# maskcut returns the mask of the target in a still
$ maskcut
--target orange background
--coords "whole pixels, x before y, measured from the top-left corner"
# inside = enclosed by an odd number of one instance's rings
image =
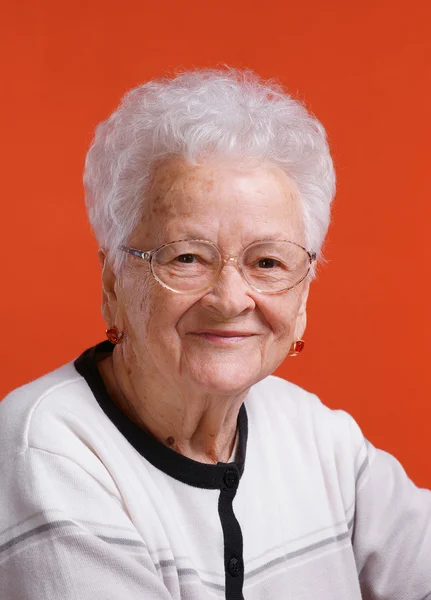
[[[288,359],[278,373],[317,393],[328,406],[349,410],[372,442],[396,455],[417,484],[431,488],[429,342],[431,332],[429,247],[431,212],[429,188],[431,75],[430,1],[395,0],[351,2],[344,0],[224,1],[51,0],[3,2],[1,21],[2,90],[0,115],[2,182],[1,205],[1,295],[0,395],[71,359],[105,335],[99,310],[100,292],[96,247],[86,220],[81,179],[84,157],[96,124],[112,111],[126,89],[178,67],[227,65],[252,68],[265,77],[276,77],[307,103],[328,129],[338,175],[338,192],[326,252],[327,261],[312,288],[306,349],[300,357]]]

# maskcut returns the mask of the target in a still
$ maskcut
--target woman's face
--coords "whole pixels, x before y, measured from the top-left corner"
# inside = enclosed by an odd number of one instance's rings
[[[206,292],[182,295],[164,288],[153,279],[148,262],[128,255],[125,268],[117,279],[105,267],[104,278],[105,291],[104,314],[109,325],[126,332],[122,348],[125,358],[131,367],[153,376],[157,373],[166,384],[187,385],[190,389],[208,393],[231,394],[240,393],[272,372],[286,356],[292,342],[302,336],[305,325],[305,306],[309,283],[305,281],[292,290],[275,295],[263,294],[249,288],[233,264],[225,265],[217,282]],[[282,170],[267,163],[255,168],[244,168],[229,162],[214,159],[197,166],[190,165],[184,158],[176,157],[163,163],[156,169],[150,194],[145,206],[145,215],[129,244],[133,249],[150,250],[169,242],[190,238],[209,240],[218,246],[224,256],[236,256],[253,241],[279,238],[305,245],[302,216],[293,183]]]

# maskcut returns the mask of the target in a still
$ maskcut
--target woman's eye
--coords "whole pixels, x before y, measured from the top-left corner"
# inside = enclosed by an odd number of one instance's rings
[[[176,261],[185,264],[189,264],[194,262],[196,258],[197,257],[193,254],[181,254],[183,255],[179,255],[176,259]]]
[[[274,268],[275,267],[279,265],[279,262],[274,259],[270,258],[263,258],[259,260],[257,264],[259,268],[268,269]]]

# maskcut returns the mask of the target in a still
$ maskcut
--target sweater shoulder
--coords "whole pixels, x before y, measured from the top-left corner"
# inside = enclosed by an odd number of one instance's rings
[[[281,438],[286,431],[293,431],[299,438],[330,443],[331,446],[350,446],[353,453],[357,454],[365,443],[361,430],[352,416],[343,409],[332,409],[325,405],[316,395],[293,383],[276,376],[269,376],[255,385],[250,391],[246,401],[247,412],[252,422],[257,423],[267,420],[275,432],[279,431]]]
[[[101,412],[94,397],[85,380],[75,369],[72,361],[10,392],[0,403],[0,454],[23,453],[31,446],[49,450],[63,434],[62,425],[74,415],[79,416],[84,420],[86,412],[94,410]]]

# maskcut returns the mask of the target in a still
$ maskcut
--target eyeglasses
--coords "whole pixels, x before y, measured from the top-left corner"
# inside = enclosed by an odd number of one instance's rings
[[[238,256],[224,257],[216,245],[206,240],[193,239],[170,242],[148,252],[122,246],[120,250],[149,262],[152,274],[159,284],[174,292],[183,294],[203,292],[212,287],[220,275],[224,266],[228,264],[235,266],[244,280],[252,289],[265,294],[275,294],[292,289],[305,279],[316,257],[316,253],[308,251],[297,243],[289,241],[257,241],[244,248]]]

